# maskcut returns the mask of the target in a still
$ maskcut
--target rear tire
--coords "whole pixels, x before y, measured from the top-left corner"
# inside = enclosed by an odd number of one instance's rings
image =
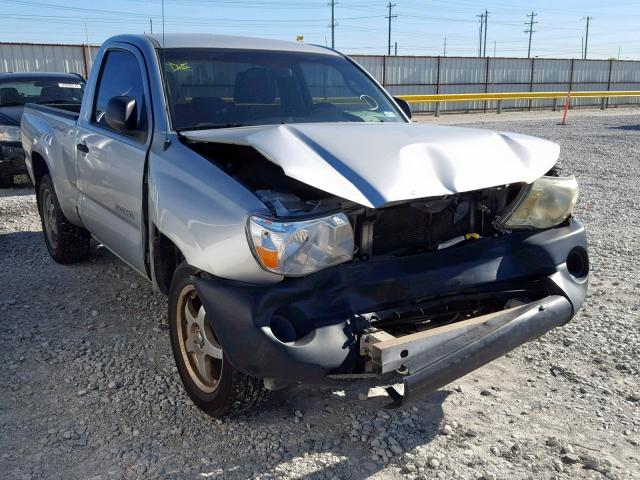
[[[225,357],[222,348],[209,325],[209,320],[191,278],[195,272],[193,268],[183,263],[176,270],[173,276],[169,292],[169,326],[171,343],[175,361],[183,384],[193,403],[206,413],[217,418],[245,413],[257,407],[269,395],[261,379],[244,374],[233,367]]]
[[[69,222],[63,214],[59,204],[51,178],[47,173],[41,179],[39,183],[37,201],[46,245],[50,255],[56,262],[63,264],[73,264],[87,259],[90,252],[90,235],[88,231]]]

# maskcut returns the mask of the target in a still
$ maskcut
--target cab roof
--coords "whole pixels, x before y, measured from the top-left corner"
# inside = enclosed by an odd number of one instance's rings
[[[303,43],[251,37],[231,36],[224,35],[185,33],[186,34],[174,33],[167,33],[164,37],[164,48],[220,48],[275,51],[303,52],[310,53],[330,55],[340,55],[339,53],[327,48],[315,45]],[[160,48],[163,44],[163,34],[141,35],[150,39]]]

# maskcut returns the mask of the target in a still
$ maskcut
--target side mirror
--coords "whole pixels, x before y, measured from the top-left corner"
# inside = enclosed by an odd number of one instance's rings
[[[395,101],[401,109],[407,116],[410,120],[412,117],[412,112],[409,103],[402,99],[397,97],[393,97]]]
[[[134,131],[138,129],[137,114],[137,106],[134,98],[127,96],[117,96],[111,98],[107,104],[105,115],[105,123],[111,128],[118,131]]]

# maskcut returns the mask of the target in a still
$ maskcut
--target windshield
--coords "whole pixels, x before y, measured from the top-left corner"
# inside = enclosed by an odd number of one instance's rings
[[[290,52],[217,49],[167,49],[165,62],[166,86],[172,123],[175,130],[292,123],[345,122],[401,122],[405,121],[397,109],[376,84],[359,69],[341,56]]]
[[[36,79],[13,79],[9,81],[0,82],[0,107],[9,106],[19,106],[29,103],[81,103],[84,89],[84,81],[79,78],[53,78],[49,79],[40,78]]]

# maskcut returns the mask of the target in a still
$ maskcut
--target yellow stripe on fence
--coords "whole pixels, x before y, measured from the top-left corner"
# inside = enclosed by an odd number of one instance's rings
[[[438,94],[416,95],[399,95],[400,98],[410,103],[441,102],[482,101],[487,101],[541,99],[566,98],[569,94],[571,98],[593,98],[616,97],[631,97],[640,96],[640,91],[572,91],[570,92],[510,92],[476,93],[458,93]]]

